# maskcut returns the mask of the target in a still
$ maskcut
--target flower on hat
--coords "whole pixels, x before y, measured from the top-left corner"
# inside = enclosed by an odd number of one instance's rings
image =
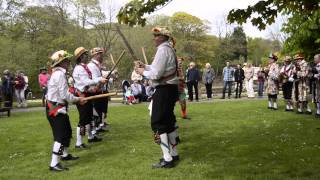
[[[154,35],[161,35],[165,36],[172,37],[172,35],[170,31],[169,31],[167,27],[155,27],[150,31],[152,31]]]

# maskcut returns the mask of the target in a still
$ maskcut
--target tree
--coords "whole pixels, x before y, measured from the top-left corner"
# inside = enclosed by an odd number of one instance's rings
[[[202,20],[197,17],[184,12],[176,12],[178,13],[174,13],[172,17],[170,19],[170,24],[174,34],[178,34],[182,35],[182,38],[195,38],[201,36],[202,36],[206,33],[209,28]]]
[[[239,60],[242,56],[246,62],[247,60],[247,42],[246,35],[244,32],[242,27],[236,27],[233,32],[230,38],[232,48],[233,52],[233,55],[232,60],[237,59]]]

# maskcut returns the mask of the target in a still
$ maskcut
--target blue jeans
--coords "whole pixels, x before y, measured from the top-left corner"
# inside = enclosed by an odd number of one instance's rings
[[[258,96],[262,97],[263,96],[264,86],[264,82],[258,82]]]
[[[228,86],[228,96],[229,98],[231,96],[231,92],[232,86],[233,81],[224,81],[223,93],[222,97],[224,98],[225,97],[225,93]]]

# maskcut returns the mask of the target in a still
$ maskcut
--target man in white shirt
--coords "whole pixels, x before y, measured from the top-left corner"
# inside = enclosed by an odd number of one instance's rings
[[[96,127],[96,131],[100,132],[104,132],[109,126],[106,120],[107,116],[108,104],[108,99],[107,97],[105,98],[98,99],[94,101],[93,102],[93,111],[95,121],[93,123],[95,129]],[[102,48],[96,47],[91,50],[91,54],[92,58],[88,65],[89,70],[92,72],[92,79],[98,79],[103,77],[102,70],[103,54],[104,50]],[[98,86],[95,94],[98,94],[107,93],[107,89],[106,85],[100,85]]]
[[[51,56],[52,62],[52,74],[50,79],[48,83],[48,91],[46,97],[47,102],[46,106],[46,110],[47,118],[51,126],[53,133],[54,139],[54,143],[52,153],[52,159],[48,170],[55,171],[61,171],[68,170],[68,168],[62,166],[59,162],[59,156],[63,160],[75,160],[79,157],[75,157],[68,153],[68,148],[70,144],[70,140],[72,136],[72,131],[69,119],[67,112],[67,108],[68,102],[79,102],[81,105],[86,103],[82,97],[76,97],[72,94],[68,92],[68,87],[66,77],[66,71],[70,64],[70,60],[68,59],[72,56],[65,51],[61,50],[56,52]]]
[[[178,99],[178,88],[177,65],[177,61],[175,51],[169,43],[169,41],[171,34],[167,28],[163,27],[157,27],[152,29],[154,40],[157,50],[155,57],[151,65],[144,65],[142,62],[136,63],[140,65],[136,69],[137,73],[142,75],[153,82],[152,83],[156,90],[153,95],[151,115],[151,127],[155,135],[155,142],[159,144],[163,154],[163,158],[161,158],[159,163],[154,164],[152,168],[170,168],[174,166],[174,161],[180,160],[176,148],[177,143],[176,140],[176,130],[175,126],[176,120],[174,113],[174,108],[175,104]]]
[[[79,47],[74,51],[76,61],[76,65],[74,69],[72,74],[74,81],[75,94],[79,97],[84,97],[91,96],[95,90],[90,88],[91,86],[95,86],[99,83],[106,83],[106,79],[101,77],[99,78],[93,78],[92,73],[87,66],[88,58],[88,52],[84,47]],[[102,139],[92,134],[91,122],[93,121],[93,106],[91,100],[89,102],[83,105],[77,103],[77,107],[79,114],[79,123],[77,129],[77,139],[75,147],[81,149],[86,148],[86,145],[82,143],[82,138],[87,131],[88,135],[88,141],[89,143],[102,141]]]

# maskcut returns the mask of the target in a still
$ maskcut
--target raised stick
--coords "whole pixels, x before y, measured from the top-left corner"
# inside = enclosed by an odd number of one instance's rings
[[[144,47],[141,47],[142,52],[144,60],[147,66],[149,64],[147,60]]]
[[[110,52],[110,58],[113,64],[114,66],[115,64],[115,62],[112,54]]]

